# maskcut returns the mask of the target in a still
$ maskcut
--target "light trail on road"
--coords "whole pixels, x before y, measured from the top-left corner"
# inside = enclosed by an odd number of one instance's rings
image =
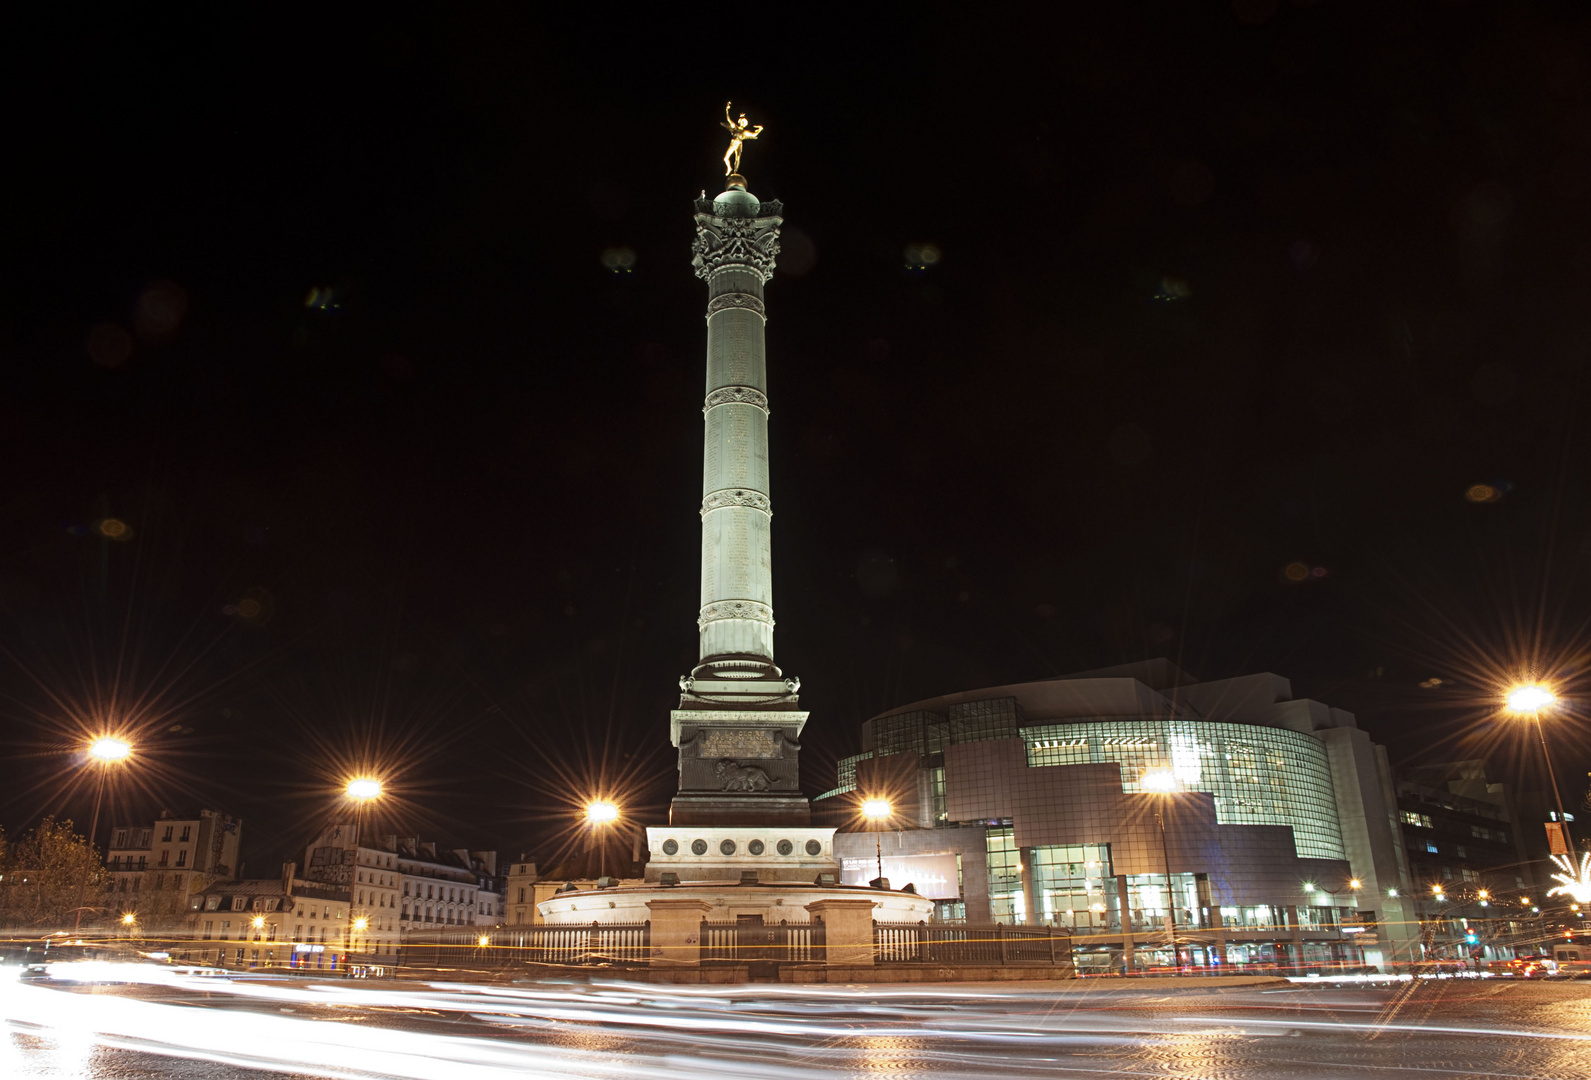
[[[685,986],[596,980],[510,984],[307,982],[295,978],[199,976],[157,965],[75,963],[53,968],[51,982],[0,978],[0,1013],[10,1029],[0,1048],[0,1076],[117,1076],[85,1065],[94,1055],[123,1051],[224,1067],[217,1077],[257,1075],[259,1070],[355,1080],[497,1080],[509,1076],[616,1078],[739,1077],[804,1080],[840,1075],[987,1079],[991,1066],[1010,1076],[1374,1077],[1395,1076],[1591,1077],[1591,993],[1569,983],[1552,987],[1552,1010],[1528,1007],[1539,986],[1446,986],[1418,988],[1443,1015],[1424,1010],[1420,1024],[1387,1019],[1388,989],[1313,987],[1280,990],[1188,989],[1165,985],[1031,984],[920,986]]]

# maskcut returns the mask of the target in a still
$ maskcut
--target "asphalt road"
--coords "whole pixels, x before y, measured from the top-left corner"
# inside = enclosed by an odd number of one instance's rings
[[[247,1077],[391,1077],[456,1080],[514,1077],[751,1077],[790,1080],[835,1076],[906,1077],[1128,1077],[1275,1078],[1591,1077],[1591,982],[1468,980],[1413,981],[1390,987],[1303,985],[1274,988],[1178,988],[1172,979],[1135,985],[1074,984],[800,987],[674,987],[608,981],[482,985],[186,979],[157,970],[142,983],[0,983],[6,1030],[0,1046],[0,1077],[231,1080]]]

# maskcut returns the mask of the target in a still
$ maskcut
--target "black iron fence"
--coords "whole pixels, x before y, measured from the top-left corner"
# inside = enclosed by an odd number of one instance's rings
[[[824,926],[821,920],[808,924],[788,924],[766,925],[756,921],[742,920],[735,923],[703,923],[701,927],[701,960],[709,961],[796,963],[819,962],[823,959]]]
[[[872,932],[876,963],[984,964],[995,965],[1018,963],[1067,964],[1071,957],[1070,938],[1066,931],[1057,927],[970,926],[924,924],[914,925],[875,924]]]
[[[650,956],[650,924],[592,924],[584,926],[542,926],[514,929],[446,931],[409,935],[402,948],[402,963],[418,967],[499,967],[528,963],[563,964],[645,964]]]

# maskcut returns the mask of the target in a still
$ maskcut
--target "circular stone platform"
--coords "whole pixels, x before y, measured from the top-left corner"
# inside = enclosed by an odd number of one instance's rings
[[[812,920],[806,906],[819,901],[869,899],[874,902],[873,921],[889,924],[911,924],[931,922],[934,901],[917,894],[859,886],[824,886],[794,882],[773,882],[745,885],[730,881],[704,881],[666,885],[624,886],[559,894],[537,905],[545,924],[567,926],[601,924],[639,925],[652,918],[647,902],[661,900],[699,900],[711,906],[705,921],[730,924],[742,916],[761,916],[765,925],[806,925]]]

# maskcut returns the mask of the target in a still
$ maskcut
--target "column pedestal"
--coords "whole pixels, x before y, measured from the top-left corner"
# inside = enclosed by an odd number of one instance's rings
[[[701,925],[712,905],[701,899],[652,899],[646,905],[650,913],[650,959],[653,966],[697,967],[700,963]]]
[[[869,899],[828,899],[804,905],[812,917],[823,921],[825,938],[824,961],[828,966],[874,966],[873,925],[874,902]]]

